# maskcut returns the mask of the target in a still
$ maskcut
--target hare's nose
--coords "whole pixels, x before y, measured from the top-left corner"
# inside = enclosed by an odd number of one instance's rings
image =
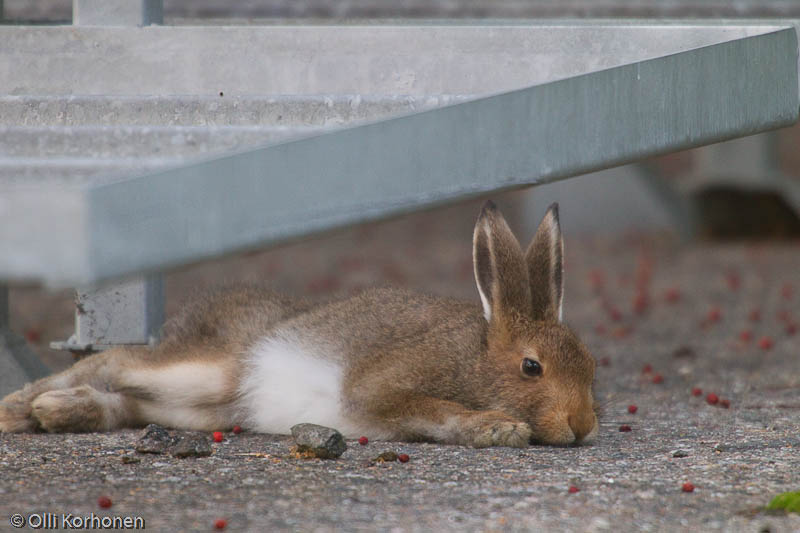
[[[582,413],[568,415],[568,424],[575,437],[575,442],[579,442],[582,440],[594,430],[596,425],[596,419],[593,411]]]

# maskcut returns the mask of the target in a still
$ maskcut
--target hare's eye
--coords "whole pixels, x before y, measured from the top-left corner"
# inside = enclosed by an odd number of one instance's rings
[[[528,358],[524,358],[522,362],[521,368],[523,373],[528,376],[540,376],[542,373],[542,369],[541,364],[537,361]]]

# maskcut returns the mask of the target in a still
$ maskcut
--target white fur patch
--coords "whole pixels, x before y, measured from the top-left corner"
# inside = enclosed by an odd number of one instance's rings
[[[292,426],[301,423],[312,423],[336,428],[347,436],[357,435],[357,429],[343,414],[341,399],[343,371],[340,365],[323,355],[318,347],[291,337],[272,336],[264,339],[254,346],[248,355],[241,385],[238,408],[247,427],[259,432],[288,434]]]
[[[126,376],[125,385],[138,387],[151,392],[160,400],[170,406],[176,407],[211,403],[222,397],[226,396],[227,390],[226,376],[222,370],[212,362],[203,363],[191,361],[171,364],[167,366],[157,368],[133,371]]]
[[[223,403],[230,395],[230,386],[223,368],[211,362],[202,362],[189,361],[158,368],[138,370],[127,373],[123,385],[140,388],[155,396],[155,400],[140,400],[139,407],[141,414],[146,421],[176,428],[201,430],[224,429],[231,425],[232,410]],[[211,406],[216,402],[220,402],[218,406]],[[207,407],[197,407],[203,404]]]

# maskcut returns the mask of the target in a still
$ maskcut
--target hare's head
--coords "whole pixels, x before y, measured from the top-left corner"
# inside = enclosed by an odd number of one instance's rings
[[[528,423],[533,430],[532,441],[547,444],[564,444],[579,443],[593,437],[597,430],[592,389],[595,370],[594,358],[574,334],[562,322],[563,275],[563,246],[556,203],[549,208],[525,254],[495,205],[487,201],[476,224],[473,241],[473,257],[476,281],[488,326],[488,350],[484,361],[488,395],[484,400],[490,408],[506,412]]]

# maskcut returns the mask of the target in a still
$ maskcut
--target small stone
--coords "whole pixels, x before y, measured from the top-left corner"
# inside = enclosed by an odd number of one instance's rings
[[[311,424],[304,423],[292,426],[291,431],[297,446],[297,453],[304,454],[323,459],[334,459],[339,457],[347,448],[344,438],[340,432],[332,428]]]
[[[211,455],[212,451],[210,444],[206,438],[198,436],[181,436],[176,444],[170,449],[170,453],[175,457],[181,458],[196,457],[206,457]]]
[[[163,454],[172,446],[176,443],[177,439],[173,436],[164,428],[155,424],[150,424],[143,430],[142,435],[135,445],[135,450],[140,453]]]
[[[384,451],[372,460],[372,462],[376,462],[380,463],[387,462],[394,462],[398,460],[398,454],[393,451]]]
[[[126,454],[121,456],[121,462],[124,464],[132,464],[139,463],[141,460],[133,454]]]
[[[692,358],[696,357],[696,353],[691,347],[687,346],[682,346],[678,348],[673,352],[673,357],[678,358]]]
[[[684,450],[676,450],[672,453],[672,457],[677,458],[684,458],[689,456],[688,452]]]

